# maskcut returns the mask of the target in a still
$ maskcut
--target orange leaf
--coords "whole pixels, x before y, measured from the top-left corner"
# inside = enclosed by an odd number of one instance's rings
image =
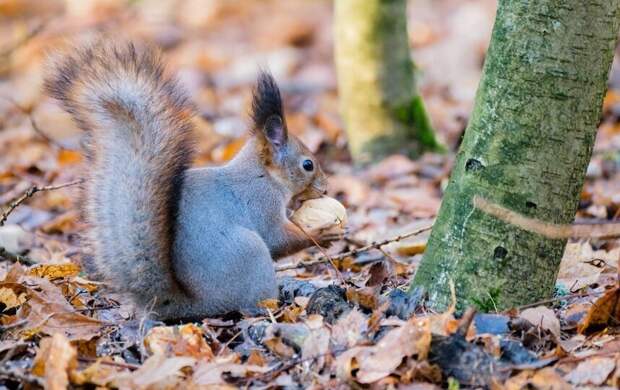
[[[620,318],[620,287],[615,287],[608,291],[591,306],[582,323],[580,324],[578,329],[579,333],[584,333],[590,329],[596,327],[604,327],[606,326],[616,319]]]

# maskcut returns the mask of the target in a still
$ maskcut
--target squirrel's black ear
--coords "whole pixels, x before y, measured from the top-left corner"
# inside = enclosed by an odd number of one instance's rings
[[[265,71],[261,71],[258,76],[256,85],[253,91],[253,95],[251,113],[254,131],[260,133],[273,147],[276,150],[285,146],[288,138],[288,134],[283,112],[281,96],[279,89],[272,75]]]
[[[280,116],[273,115],[267,119],[262,129],[264,135],[275,150],[279,150],[286,145],[287,139],[287,131],[282,119]]]

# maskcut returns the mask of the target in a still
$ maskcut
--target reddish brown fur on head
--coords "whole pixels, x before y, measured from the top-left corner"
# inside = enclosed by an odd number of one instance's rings
[[[261,72],[258,77],[256,85],[253,91],[253,96],[251,117],[253,121],[253,131],[258,140],[258,152],[263,162],[272,175],[285,184],[297,200],[303,200],[321,197],[326,191],[327,180],[316,158],[308,148],[294,135],[289,134],[283,111],[282,101],[279,89],[273,77],[268,72]]]

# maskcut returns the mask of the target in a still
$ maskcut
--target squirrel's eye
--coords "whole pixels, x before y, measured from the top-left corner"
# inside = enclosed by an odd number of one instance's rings
[[[314,165],[312,161],[308,159],[307,159],[303,161],[302,165],[303,169],[309,172],[313,171],[314,167]]]

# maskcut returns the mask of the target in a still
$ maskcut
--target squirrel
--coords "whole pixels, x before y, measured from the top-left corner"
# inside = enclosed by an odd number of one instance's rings
[[[327,244],[335,239],[334,234],[322,231],[305,232],[288,219],[292,203],[320,197],[326,193],[326,177],[316,158],[298,138],[288,132],[279,88],[270,73],[261,70],[252,93],[250,138],[234,158],[223,166],[190,168],[193,157],[193,106],[175,78],[165,71],[159,50],[129,42],[119,44],[97,43],[76,48],[52,61],[44,86],[49,95],[58,100],[85,134],[85,153],[88,166],[82,191],[84,219],[88,227],[85,240],[92,247],[94,268],[111,287],[127,294],[139,310],[159,320],[179,320],[220,315],[226,312],[252,310],[263,300],[277,297],[278,290],[273,260],[291,254],[317,243]]]

